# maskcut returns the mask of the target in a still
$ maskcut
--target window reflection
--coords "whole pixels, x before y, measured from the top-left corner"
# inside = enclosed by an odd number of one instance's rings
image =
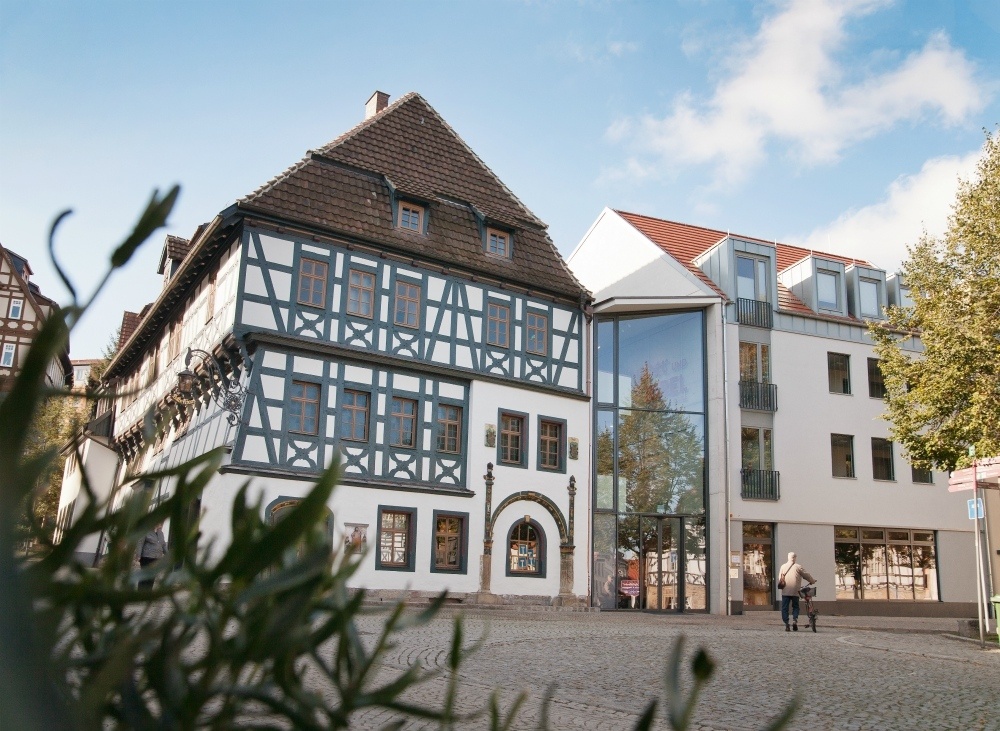
[[[703,329],[703,317],[701,312],[623,319],[619,323],[619,406],[636,407],[631,397],[636,385],[644,376],[657,388],[666,408],[674,410],[702,412],[704,408]]]
[[[626,498],[625,509],[632,512],[673,512],[692,513],[701,511],[703,504],[704,454],[703,417],[670,412],[619,410],[618,461],[619,480],[625,482]]]
[[[932,532],[897,529],[864,529],[835,527],[836,599],[888,600],[937,600],[937,574]]]

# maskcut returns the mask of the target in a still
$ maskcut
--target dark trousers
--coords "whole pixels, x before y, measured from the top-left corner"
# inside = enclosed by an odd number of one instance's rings
[[[796,624],[799,614],[799,596],[782,596],[781,609],[781,614],[783,622],[787,625],[789,622],[789,604],[791,604],[792,610],[792,621]]]
[[[138,588],[141,589],[151,590],[154,585],[154,578],[149,578],[138,581]],[[146,557],[140,557],[139,561],[141,568],[145,568],[157,561],[158,559]]]

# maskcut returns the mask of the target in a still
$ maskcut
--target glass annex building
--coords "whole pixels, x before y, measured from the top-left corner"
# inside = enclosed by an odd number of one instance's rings
[[[593,516],[593,603],[603,609],[676,611],[707,610],[706,477],[706,406],[705,317],[703,310],[598,318],[596,326],[596,396]]]

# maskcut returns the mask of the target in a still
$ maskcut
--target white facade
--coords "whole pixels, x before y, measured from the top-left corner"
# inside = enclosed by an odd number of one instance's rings
[[[864,287],[867,308],[889,305],[885,274],[869,264],[636,215],[605,210],[568,261],[575,274],[594,292],[598,329],[603,316],[626,312],[635,317],[648,317],[675,309],[704,311],[708,413],[706,472],[710,611],[722,612],[774,606],[775,571],[790,550],[818,580],[818,599],[845,613],[901,613],[967,616],[975,596],[971,525],[966,516],[965,495],[948,493],[946,474],[914,475],[897,445],[891,443],[876,382],[870,395],[869,360],[875,357],[860,299]],[[833,464],[845,456],[833,448],[848,439],[853,448],[849,468]],[[817,273],[828,275],[835,295],[820,289]],[[829,354],[849,372],[831,375]],[[846,569],[854,559],[857,551],[857,576]],[[858,537],[853,546],[847,537],[853,529]]]

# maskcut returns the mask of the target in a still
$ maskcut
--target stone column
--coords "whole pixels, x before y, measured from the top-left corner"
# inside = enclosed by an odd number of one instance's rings
[[[480,564],[480,587],[478,592],[470,598],[471,603],[486,604],[498,603],[499,599],[491,593],[492,553],[493,538],[492,531],[492,492],[494,483],[493,464],[488,462],[486,475],[484,475],[485,486],[484,533],[483,551]]]

